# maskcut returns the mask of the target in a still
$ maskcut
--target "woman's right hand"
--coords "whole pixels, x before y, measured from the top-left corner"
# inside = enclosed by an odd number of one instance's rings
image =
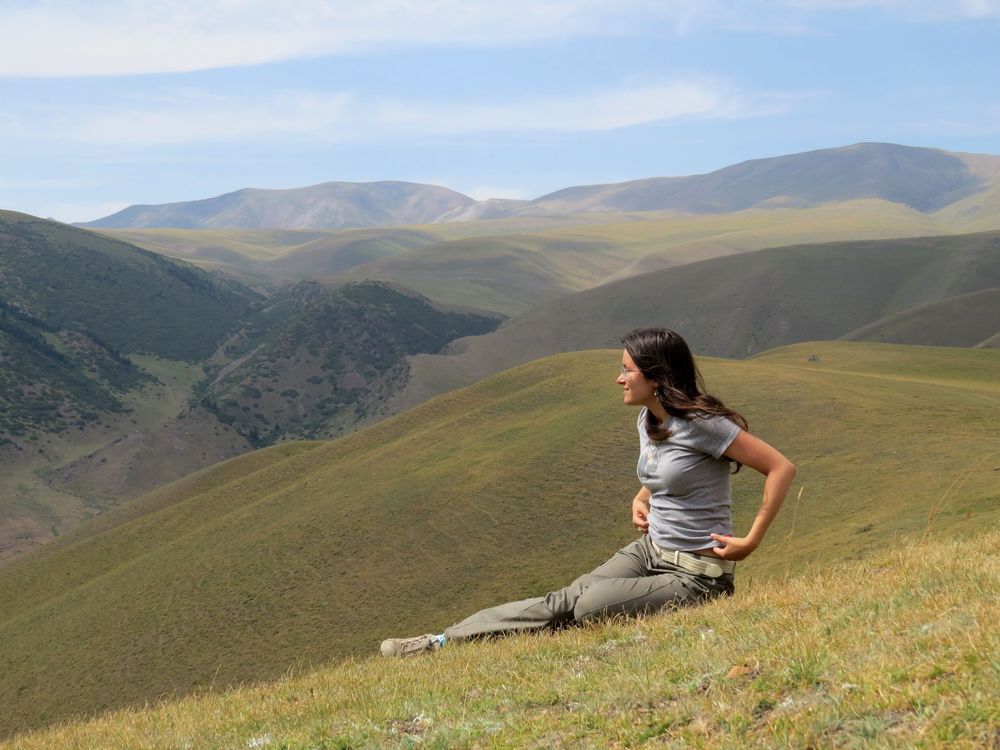
[[[649,496],[649,491],[644,488],[634,497],[632,504],[632,523],[635,528],[644,534],[648,532]]]

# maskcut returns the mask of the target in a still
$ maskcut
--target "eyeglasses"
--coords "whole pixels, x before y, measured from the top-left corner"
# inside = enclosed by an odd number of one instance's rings
[[[627,377],[631,373],[639,372],[639,369],[631,369],[624,365],[622,365],[620,371],[621,377]]]

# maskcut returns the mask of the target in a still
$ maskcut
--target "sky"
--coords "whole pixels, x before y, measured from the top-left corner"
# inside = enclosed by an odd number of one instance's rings
[[[445,186],[476,198],[534,198],[564,187],[660,176],[704,173],[745,160],[873,141],[1000,155],[1000,0],[502,0],[121,0],[0,0],[0,207],[69,222],[97,219],[129,205],[198,200],[245,188],[291,188],[331,181],[403,180]]]

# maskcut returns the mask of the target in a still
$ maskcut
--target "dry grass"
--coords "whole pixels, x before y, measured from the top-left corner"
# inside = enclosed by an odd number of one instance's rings
[[[626,503],[636,487],[634,413],[622,408],[614,379],[619,351],[568,354],[532,363],[434,401],[347,438],[320,445],[280,446],[221,465],[123,510],[0,574],[0,732],[37,727],[77,715],[205,689],[279,678],[293,665],[317,667],[340,657],[371,653],[388,633],[441,627],[492,601],[545,592],[603,560],[630,536]],[[740,567],[744,594],[810,568],[818,571],[922,536],[929,527],[937,538],[965,538],[1000,521],[996,455],[983,456],[1000,443],[996,375],[999,353],[833,343],[794,347],[747,362],[704,361],[711,388],[747,415],[755,432],[787,452],[800,468],[797,483],[761,550]],[[736,528],[746,528],[760,503],[760,476],[745,469],[733,480]]]
[[[142,709],[130,709],[17,737],[0,748],[303,748],[712,747],[997,747],[1000,736],[1000,629],[998,532],[966,541],[902,542],[874,557],[769,584],[742,588],[734,598],[666,615],[541,635],[449,646],[441,653],[400,661],[360,658],[276,683],[213,693]]]

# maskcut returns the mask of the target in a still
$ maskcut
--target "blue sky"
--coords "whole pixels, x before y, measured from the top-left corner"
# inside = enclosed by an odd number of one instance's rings
[[[209,197],[245,187],[288,188],[328,181],[404,180],[440,184],[476,197],[534,197],[570,185],[705,172],[745,160],[869,140],[1000,155],[1000,0],[790,0],[730,2],[707,0],[465,0],[268,1],[262,0],[0,0],[0,207],[70,221],[94,219],[134,203],[161,203]]]

